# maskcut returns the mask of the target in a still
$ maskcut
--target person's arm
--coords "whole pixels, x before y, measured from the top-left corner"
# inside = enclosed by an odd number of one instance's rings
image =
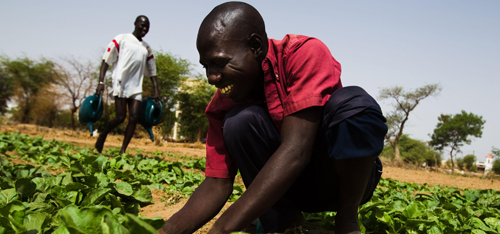
[[[96,94],[102,94],[104,91],[104,79],[109,66],[103,59],[101,65],[100,70],[98,84],[96,90]]]
[[[217,221],[212,228],[209,233],[229,233],[234,231],[238,231],[243,229],[262,214],[284,195],[307,165],[310,160],[312,149],[317,131],[322,115],[323,107],[311,107],[285,117],[282,126],[281,137],[282,135],[282,142],[279,148],[271,157],[253,181],[251,185],[246,191]]]
[[[192,233],[216,216],[222,208],[232,192],[234,179],[226,178],[217,178],[207,177],[200,185],[191,196],[188,201],[182,209],[170,218],[158,233],[161,234],[169,234]]]
[[[153,85],[154,91],[155,101],[157,102],[161,100],[160,96],[159,89],[157,82],[157,77],[155,76],[151,76],[150,78]]]

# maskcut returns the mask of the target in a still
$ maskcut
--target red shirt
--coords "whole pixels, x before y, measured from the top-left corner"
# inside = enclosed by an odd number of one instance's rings
[[[268,110],[273,122],[280,132],[284,116],[288,115],[313,106],[323,106],[334,91],[342,87],[340,78],[341,70],[341,65],[334,59],[329,50],[320,40],[310,37],[288,34],[281,40],[268,39],[269,45],[269,51],[262,64],[264,75],[264,88]],[[224,145],[222,129],[224,116],[237,104],[228,98],[224,98],[218,89],[205,111],[209,124],[206,145],[206,177],[230,178],[236,174],[237,168]]]

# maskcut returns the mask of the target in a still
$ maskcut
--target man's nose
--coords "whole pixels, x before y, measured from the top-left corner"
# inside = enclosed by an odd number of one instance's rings
[[[208,67],[207,66],[206,71],[209,84],[214,85],[215,85],[220,82],[221,78],[221,73],[215,69]]]

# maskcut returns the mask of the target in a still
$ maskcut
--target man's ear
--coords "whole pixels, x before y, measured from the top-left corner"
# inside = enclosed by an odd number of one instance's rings
[[[257,57],[262,57],[264,52],[265,52],[265,49],[263,48],[264,44],[260,35],[256,33],[252,33],[249,38],[248,43],[248,45],[253,52],[256,56]]]

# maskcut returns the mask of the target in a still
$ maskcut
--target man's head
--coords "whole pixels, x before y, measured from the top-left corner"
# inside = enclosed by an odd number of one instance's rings
[[[133,34],[140,40],[148,33],[150,25],[149,19],[145,16],[143,15],[139,15],[136,19],[134,23],[135,27]]]
[[[207,76],[209,83],[216,86],[224,96],[239,102],[250,96],[255,95],[262,87],[263,76],[261,64],[267,53],[268,49],[268,45],[267,36],[263,19],[259,13],[255,8],[248,4],[240,2],[228,2],[215,7],[205,18],[200,26],[197,38],[197,48],[200,55],[200,63],[205,67]]]

